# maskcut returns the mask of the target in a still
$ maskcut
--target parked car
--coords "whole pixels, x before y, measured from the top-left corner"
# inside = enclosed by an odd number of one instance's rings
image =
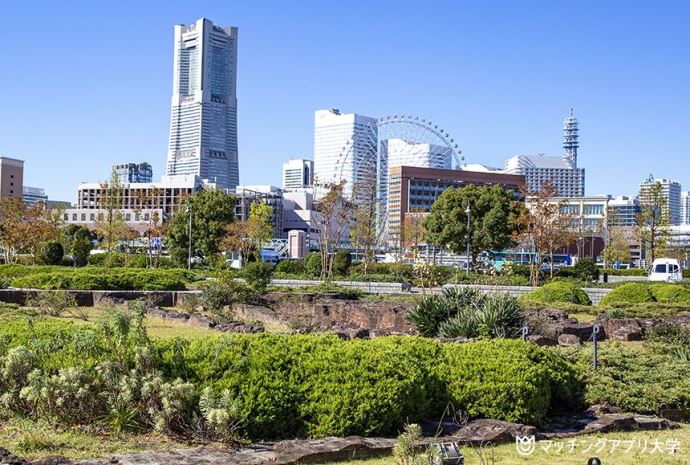
[[[679,262],[677,259],[665,258],[659,258],[654,260],[649,277],[649,281],[676,282],[680,282],[682,279],[682,274]]]

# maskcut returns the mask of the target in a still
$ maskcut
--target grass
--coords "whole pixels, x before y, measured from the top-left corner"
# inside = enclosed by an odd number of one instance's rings
[[[147,451],[164,451],[190,447],[191,444],[176,441],[167,436],[152,433],[146,434],[125,433],[118,435],[106,434],[100,431],[77,428],[64,429],[58,428],[44,421],[35,421],[26,419],[12,418],[0,422],[0,444],[13,453],[24,458],[31,459],[59,455],[77,459],[112,456],[116,454],[131,453]]]
[[[571,453],[569,439],[555,441],[551,445],[548,453],[541,448],[547,447],[548,442],[538,442],[536,449],[532,455],[522,456],[517,452],[515,444],[508,444],[499,446],[494,449],[496,465],[585,465],[590,457],[599,457],[604,465],[685,465],[690,462],[690,425],[685,424],[678,430],[651,431],[628,433],[613,433],[602,435],[578,436],[575,450]],[[681,448],[674,454],[649,453],[655,440],[659,441],[665,446],[667,440],[678,440]],[[393,457],[383,457],[374,459],[339,462],[339,465],[397,465]],[[480,465],[477,453],[467,446],[461,448],[466,457],[465,465]],[[616,440],[627,441],[635,441],[633,449],[629,453],[625,452],[630,443],[620,443],[614,452],[609,451]],[[648,446],[647,453],[639,453],[638,439],[643,446],[646,439]],[[605,440],[606,448],[600,452],[595,452],[601,444],[600,440]],[[553,448],[559,444],[563,445],[561,452],[557,453]],[[584,451],[590,444],[594,445],[588,453]],[[489,461],[486,465],[493,463]]]

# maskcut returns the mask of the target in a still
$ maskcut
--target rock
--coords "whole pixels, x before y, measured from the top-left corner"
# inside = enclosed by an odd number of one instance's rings
[[[0,447],[0,465],[30,465],[30,463],[16,456],[7,450]]]
[[[562,327],[562,334],[575,335],[582,341],[587,341],[592,337],[593,331],[593,324],[567,324]],[[601,332],[599,339],[602,339],[603,335]]]
[[[668,420],[663,418],[639,415],[634,417],[639,429],[642,430],[653,430],[674,429],[679,428],[679,425]]]
[[[613,332],[613,338],[617,340],[626,341],[639,341],[643,339],[643,335],[642,331],[640,327],[624,326],[625,327],[620,327]]]
[[[191,314],[189,317],[188,322],[194,325],[206,328],[213,328],[218,324],[210,318],[201,315]]]
[[[370,336],[369,330],[364,328],[357,328],[359,329],[355,329],[348,332],[350,336],[351,339],[368,339]]]
[[[606,414],[617,413],[622,413],[621,409],[617,407],[613,407],[605,404],[593,404],[585,411],[584,416],[592,418],[597,418]]]
[[[626,414],[605,414],[588,423],[582,431],[582,433],[601,433],[617,431],[633,431],[639,429],[639,425],[636,421],[634,416]]]
[[[558,341],[554,339],[545,336],[537,335],[527,335],[527,341],[531,342],[540,346],[554,346],[558,345]]]
[[[684,408],[665,408],[660,411],[660,417],[673,421],[686,422],[690,421],[690,409]]]
[[[453,434],[453,438],[461,442],[476,444],[485,443],[498,444],[514,442],[517,436],[530,436],[538,434],[535,427],[505,421],[489,419],[478,419],[470,422],[465,426]]]
[[[71,460],[63,456],[55,456],[53,457],[48,457],[41,459],[35,460],[30,463],[33,465],[58,465],[69,464],[73,462]]]
[[[214,329],[222,332],[231,333],[235,333],[254,334],[264,332],[264,327],[260,324],[255,323],[235,322],[230,322],[226,323],[217,324]]]
[[[558,338],[558,345],[568,347],[573,347],[581,345],[581,339],[577,335],[573,334],[561,334]]]

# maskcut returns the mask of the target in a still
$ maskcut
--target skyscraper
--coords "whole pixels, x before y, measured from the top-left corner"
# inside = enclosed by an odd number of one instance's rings
[[[682,191],[681,194],[681,218],[680,223],[683,225],[690,225],[690,191]]]
[[[666,179],[659,179],[653,178],[650,174],[649,178],[640,184],[639,198],[641,205],[652,203],[652,187],[656,184],[660,184],[661,188],[661,194],[665,199],[665,204],[663,208],[664,212],[667,216],[670,225],[681,225],[681,186],[678,181]]]
[[[7,157],[0,156],[0,198],[14,198],[19,199],[22,197],[23,185],[24,161]]]
[[[151,183],[153,179],[152,165],[146,162],[140,163],[126,163],[114,165],[113,170],[119,179],[120,183],[124,184],[135,183]]]
[[[344,190],[346,195],[351,196],[355,184],[362,182],[368,182],[375,183],[377,166],[377,137],[378,133],[376,119],[352,113],[344,114],[335,108],[315,111],[314,132],[314,180],[315,184],[338,182],[342,180],[346,182]]]
[[[234,189],[239,183],[237,131],[237,103],[236,90],[238,27],[216,27],[210,20],[203,18],[190,25],[176,25],[174,33],[174,70],[170,136],[167,158],[166,175],[197,175],[220,188]]]
[[[314,161],[303,159],[296,159],[294,160],[289,160],[283,164],[283,174],[282,187],[284,190],[304,188],[312,186],[313,182]]]

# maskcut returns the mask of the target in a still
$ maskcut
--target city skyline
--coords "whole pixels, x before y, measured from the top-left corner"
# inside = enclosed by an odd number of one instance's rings
[[[62,16],[85,21],[82,29],[71,27],[72,21],[54,22],[55,33],[73,46],[57,49],[30,35],[10,48],[7,42],[1,45],[6,64],[0,83],[9,93],[0,122],[0,155],[26,160],[26,184],[45,188],[52,199],[73,201],[77,183],[107,178],[112,164],[129,160],[149,161],[157,174],[165,171],[166,142],[170,121],[170,83],[173,71],[171,42],[174,25],[208,17],[217,24],[238,26],[244,32],[238,67],[240,184],[280,184],[282,163],[292,156],[313,157],[313,110],[334,106],[348,112],[377,116],[402,112],[434,119],[456,138],[468,162],[500,166],[512,155],[561,155],[561,121],[572,105],[582,125],[578,164],[587,169],[587,196],[606,193],[632,195],[649,172],[690,185],[690,176],[681,173],[685,133],[690,125],[687,63],[671,58],[681,55],[690,35],[682,26],[688,17],[688,5],[673,3],[665,11],[648,4],[619,5],[582,2],[576,10],[568,9],[569,24],[561,21],[565,6],[534,1],[526,8],[506,3],[500,15],[479,5],[437,2],[420,12],[413,2],[404,2],[392,13],[381,2],[367,9],[374,18],[385,13],[396,21],[381,22],[355,13],[357,8],[306,2],[297,8],[270,1],[262,10],[239,4],[229,12],[220,1],[194,5],[172,2],[134,9],[131,3],[93,9],[80,2],[64,6],[45,4],[38,8],[9,4],[6,13],[16,19],[5,27],[9,34],[19,34],[24,22],[41,23]],[[388,41],[378,37],[371,51],[366,47],[378,33],[384,36],[435,21],[435,27]],[[123,23],[139,46],[122,47],[117,33]],[[411,64],[437,59],[442,73],[426,73]],[[355,38],[333,32],[333,24],[359,31]],[[83,39],[98,32],[100,41],[97,45]],[[50,87],[38,76],[51,75]]]

